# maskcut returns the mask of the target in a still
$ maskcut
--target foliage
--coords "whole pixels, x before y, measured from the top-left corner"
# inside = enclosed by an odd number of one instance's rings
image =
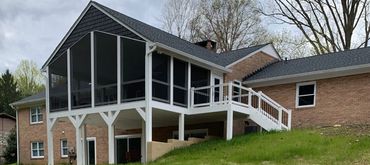
[[[15,116],[15,112],[9,104],[10,104],[20,99],[20,93],[18,89],[17,88],[17,84],[13,76],[9,71],[10,70],[6,70],[6,71],[0,78],[0,112],[3,112],[13,116]]]
[[[370,8],[370,1],[366,0],[299,0],[301,1],[293,0],[272,0],[274,3],[266,3],[272,5],[263,10],[264,14],[273,18],[279,23],[281,23],[294,26],[305,38],[307,42],[311,45],[316,54],[321,54],[330,52],[334,52],[346,50],[354,48],[367,47],[370,39],[370,24],[369,20]]]
[[[289,132],[280,132],[256,134],[250,134],[237,137],[230,141],[226,141],[222,139],[218,140],[212,140],[185,148],[178,149],[173,151],[151,164],[155,165],[166,164],[187,164],[191,165],[196,164],[367,164],[370,160],[370,136],[340,135],[327,135],[315,130],[296,130]]]
[[[257,9],[255,1],[249,0],[235,0],[231,1],[227,0],[178,0],[174,1],[168,1],[163,10],[163,16],[162,23],[165,30],[181,38],[194,42],[210,39],[216,41],[218,45],[218,51],[223,52],[268,42],[266,41],[267,32],[261,24],[260,14]]]
[[[41,92],[44,88],[43,83],[42,85],[43,77],[35,62],[34,62],[30,60],[22,60],[15,71],[14,75],[15,79],[17,82],[18,88],[21,93],[22,97],[30,96],[37,93]]]
[[[17,138],[15,129],[12,129],[6,140],[7,144],[7,145],[4,152],[4,157],[7,164],[14,163],[17,161]]]

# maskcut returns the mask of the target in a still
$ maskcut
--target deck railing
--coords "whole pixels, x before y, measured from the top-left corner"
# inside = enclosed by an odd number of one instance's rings
[[[232,104],[240,106],[254,110],[260,114],[263,115],[278,125],[283,129],[289,130],[291,127],[291,111],[285,108],[269,97],[260,91],[261,92],[255,92],[252,88],[248,88],[241,85],[235,84],[230,82],[228,83],[222,84],[195,88],[191,88],[191,93],[190,108],[210,107],[219,105]]]

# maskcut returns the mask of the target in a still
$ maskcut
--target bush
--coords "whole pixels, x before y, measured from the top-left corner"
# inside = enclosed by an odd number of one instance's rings
[[[4,152],[4,157],[7,164],[15,163],[17,160],[17,138],[15,129],[12,129],[6,140],[7,141],[7,145]]]

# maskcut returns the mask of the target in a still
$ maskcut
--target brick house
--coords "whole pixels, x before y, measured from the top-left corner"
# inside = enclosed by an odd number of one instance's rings
[[[77,158],[73,163],[82,164],[126,163],[136,161],[147,162],[157,158],[175,147],[186,146],[210,137],[223,137],[229,141],[234,135],[243,134],[252,130],[288,130],[292,127],[300,127],[321,125],[367,123],[367,115],[370,111],[368,92],[370,87],[370,57],[368,48],[285,61],[280,58],[272,44],[265,44],[222,53],[215,53],[216,43],[209,40],[197,43],[190,43],[97,3],[91,1],[41,69],[47,74],[45,92],[23,99],[12,104],[17,110],[19,164],[56,164],[68,162],[68,153],[72,148],[76,153]]]
[[[12,116],[5,113],[0,113],[0,160],[1,158],[0,162],[3,162],[4,160],[4,152],[7,145],[7,139],[12,130],[15,129],[16,125],[16,118]]]

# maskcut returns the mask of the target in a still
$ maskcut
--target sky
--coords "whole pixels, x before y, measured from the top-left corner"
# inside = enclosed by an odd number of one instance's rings
[[[90,0],[4,0],[0,0],[0,73],[4,72],[7,68],[14,72],[21,59],[31,60],[35,61],[39,67],[41,67],[78,17]],[[166,0],[95,0],[95,1],[129,16],[142,21],[148,24],[156,27],[160,27],[161,9]]]

